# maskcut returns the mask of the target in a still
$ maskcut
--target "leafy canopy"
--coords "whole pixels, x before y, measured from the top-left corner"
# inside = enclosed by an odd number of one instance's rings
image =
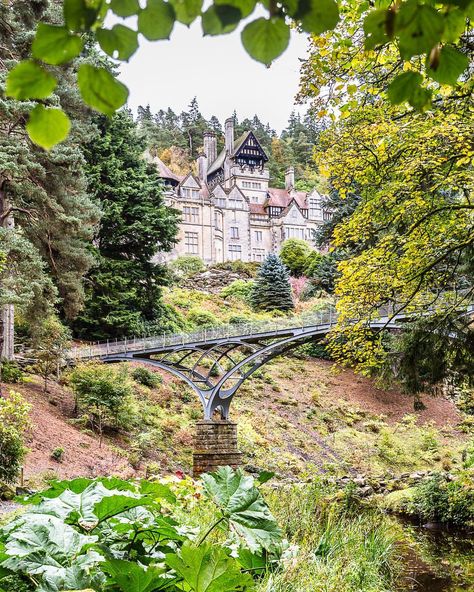
[[[49,67],[66,63],[80,55],[86,36],[97,41],[104,52],[115,59],[127,61],[137,51],[139,33],[149,40],[169,39],[176,21],[189,25],[200,16],[204,35],[220,35],[230,33],[259,6],[267,15],[246,23],[241,33],[242,44],[251,57],[268,65],[285,51],[290,41],[290,28],[292,21],[303,31],[320,37],[324,51],[326,32],[336,30],[342,52],[355,45],[351,22],[363,21],[363,34],[361,40],[364,50],[377,55],[379,48],[390,47],[409,73],[398,73],[388,97],[395,103],[406,101],[419,110],[430,104],[432,93],[430,87],[433,82],[455,86],[468,66],[461,42],[473,10],[473,1],[450,0],[437,4],[414,0],[404,0],[395,4],[381,0],[372,5],[354,0],[287,0],[277,3],[258,2],[254,0],[217,0],[203,11],[203,0],[149,0],[142,8],[137,0],[113,0],[110,4],[102,0],[63,0],[63,24],[59,26],[40,25],[33,43],[33,61],[24,61],[11,70],[7,84],[7,94],[15,98],[46,99],[54,91],[55,77]],[[78,71],[78,85],[83,101],[89,106],[109,116],[128,101],[128,89],[114,78],[106,68],[83,63]],[[52,126],[39,137],[41,145],[48,148],[65,138],[69,132],[64,120],[59,129]],[[119,19],[137,15],[136,30],[120,23],[109,29],[103,25],[110,11]],[[47,129],[40,121],[51,115],[45,110],[36,112],[37,126]],[[33,141],[37,141],[39,136],[32,135]],[[320,51],[321,58],[328,54]]]

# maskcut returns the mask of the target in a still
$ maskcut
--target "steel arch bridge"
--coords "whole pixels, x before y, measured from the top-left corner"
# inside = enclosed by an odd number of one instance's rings
[[[98,359],[106,363],[140,361],[162,369],[183,380],[197,395],[203,407],[204,419],[211,420],[215,412],[219,412],[222,419],[228,419],[230,407],[233,397],[245,380],[257,370],[274,358],[311,340],[324,337],[336,322],[335,312],[331,309],[297,322],[293,319],[279,322],[240,325],[220,327],[191,334],[182,334],[104,343],[70,350],[70,361]],[[405,314],[392,317],[382,317],[369,324],[374,329],[402,329],[400,322],[406,319]]]

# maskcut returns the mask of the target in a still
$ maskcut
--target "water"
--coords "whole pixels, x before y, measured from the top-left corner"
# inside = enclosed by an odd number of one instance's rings
[[[474,533],[445,527],[434,523],[422,525],[404,519],[400,519],[407,537],[411,542],[410,548],[405,550],[403,554],[405,561],[405,573],[400,591],[425,592],[455,592],[474,591]]]

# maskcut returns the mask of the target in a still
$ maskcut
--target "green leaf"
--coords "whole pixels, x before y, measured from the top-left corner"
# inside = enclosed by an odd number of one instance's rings
[[[389,40],[387,33],[387,23],[388,11],[384,9],[372,10],[365,18],[364,21],[365,45],[365,49],[372,49],[376,46],[386,44]]]
[[[102,565],[103,570],[110,576],[110,581],[118,586],[124,592],[150,592],[156,590],[160,590],[170,586],[172,581],[169,577],[164,575],[166,570],[151,566],[143,566],[134,562],[117,559],[110,559]]]
[[[229,467],[221,467],[214,473],[202,475],[205,491],[219,508],[235,529],[246,541],[250,549],[255,552],[261,547],[269,550],[281,541],[281,531],[272,515],[259,490],[255,487],[253,478],[244,476],[240,470],[234,471]]]
[[[246,25],[241,35],[243,45],[250,56],[256,60],[268,65],[275,59],[284,52],[288,45],[290,40],[290,30],[282,18],[266,19],[262,17]]]
[[[64,27],[52,25],[44,23],[39,23],[34,41],[32,45],[32,55],[48,64],[57,65],[62,64],[71,60],[79,55],[83,47],[83,41],[79,36],[72,34]]]
[[[84,64],[79,68],[78,75],[78,81],[80,92],[85,103],[100,112],[110,116],[126,103],[129,92],[125,85],[116,80],[112,74],[104,68],[96,67],[88,64]]]
[[[146,8],[140,11],[138,15],[138,30],[149,40],[169,39],[175,20],[175,16],[173,8],[169,3],[162,0],[147,0]]]
[[[421,74],[411,71],[409,71],[397,76],[391,83],[388,88],[387,94],[389,99],[392,104],[399,104],[407,101],[410,105],[419,110],[423,110],[430,103],[432,94],[429,90],[421,86],[422,80]]]
[[[113,12],[117,15],[121,17],[128,17],[138,13],[140,9],[138,0],[111,0],[110,6]]]
[[[105,497],[99,502],[95,504],[93,512],[100,522],[101,521],[106,520],[112,517],[127,511],[135,507],[150,505],[151,500],[143,496],[136,498],[124,495],[113,495]]]
[[[328,30],[334,29],[339,20],[339,9],[336,0],[305,0],[299,2],[297,10],[294,17],[301,22],[302,28],[307,32],[316,34],[320,34]]]
[[[157,482],[150,481],[146,480],[142,480],[140,484],[140,492],[141,494],[149,496],[153,498],[164,499],[172,504],[176,503],[176,496],[167,485]]]
[[[402,3],[395,20],[395,31],[399,36],[399,46],[400,54],[403,59],[408,59],[413,56],[429,52],[441,39],[444,28],[444,23],[442,15],[432,7],[425,4],[418,5],[416,0],[410,0]]]
[[[88,487],[79,493],[75,493],[67,488],[58,497],[44,499],[37,507],[37,511],[53,515],[74,524],[79,524],[86,529],[94,529],[98,523],[111,517],[127,511],[135,507],[148,505],[153,501],[148,497],[127,491],[111,490],[106,488],[99,480],[91,483]]]
[[[31,60],[25,60],[16,65],[9,73],[7,78],[5,91],[7,96],[20,100],[35,99],[43,99],[48,97],[55,90],[57,83],[57,79],[38,64]]]
[[[94,25],[102,8],[102,0],[63,0],[63,13],[66,26],[71,30],[79,32],[80,31],[87,31]]]
[[[184,581],[188,585],[183,589],[195,592],[228,592],[245,591],[253,589],[253,581],[249,574],[242,574],[236,561],[227,555],[226,551],[221,547],[204,544],[198,547],[193,546],[190,542],[186,542],[181,548],[180,555],[172,554],[166,555],[166,562]]]
[[[67,138],[71,125],[69,118],[61,109],[53,108],[46,108],[42,105],[37,105],[30,113],[26,128],[28,134],[32,142],[47,150],[49,150],[56,145]]]
[[[170,0],[173,7],[178,21],[186,25],[190,25],[201,13],[202,5],[202,0]]]
[[[468,57],[453,47],[447,46],[441,47],[436,64],[428,64],[427,72],[430,77],[441,84],[455,85],[458,79],[469,66],[469,62]]]
[[[466,28],[466,15],[463,11],[458,8],[451,8],[444,16],[444,27],[443,40],[450,42],[456,42],[465,30]]]
[[[128,60],[135,52],[138,48],[138,37],[137,32],[121,24],[117,24],[111,29],[98,29],[96,32],[96,38],[104,52],[116,59],[123,60]]]
[[[413,92],[414,87],[421,84],[422,80],[422,76],[418,72],[408,71],[401,74],[394,79],[389,86],[387,92],[389,100],[394,104],[399,104],[409,100]]]
[[[275,472],[263,470],[259,474],[257,480],[259,484],[263,484],[267,482],[275,476]]]
[[[241,547],[238,551],[238,555],[237,559],[239,563],[245,570],[249,570],[258,573],[263,573],[263,569],[267,563],[265,557],[261,554],[257,554],[253,553],[248,549]]]
[[[241,18],[245,18],[251,14],[254,10],[256,5],[256,0],[215,0],[214,4],[215,6],[224,5],[235,7],[239,10],[241,14]]]
[[[225,34],[229,33],[235,30],[241,19],[241,14],[239,10],[231,6],[221,5],[212,5],[202,16],[202,27],[204,35],[212,35],[210,36]]]

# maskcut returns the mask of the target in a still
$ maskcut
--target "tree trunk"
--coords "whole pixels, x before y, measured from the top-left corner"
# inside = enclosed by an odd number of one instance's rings
[[[11,360],[14,358],[14,304],[5,304],[1,307],[0,322],[0,357],[4,359]],[[8,229],[14,227],[14,220],[12,215],[8,215],[3,218],[3,214],[9,211],[10,206],[4,192],[2,183],[0,186],[0,214],[2,221],[2,227]]]

